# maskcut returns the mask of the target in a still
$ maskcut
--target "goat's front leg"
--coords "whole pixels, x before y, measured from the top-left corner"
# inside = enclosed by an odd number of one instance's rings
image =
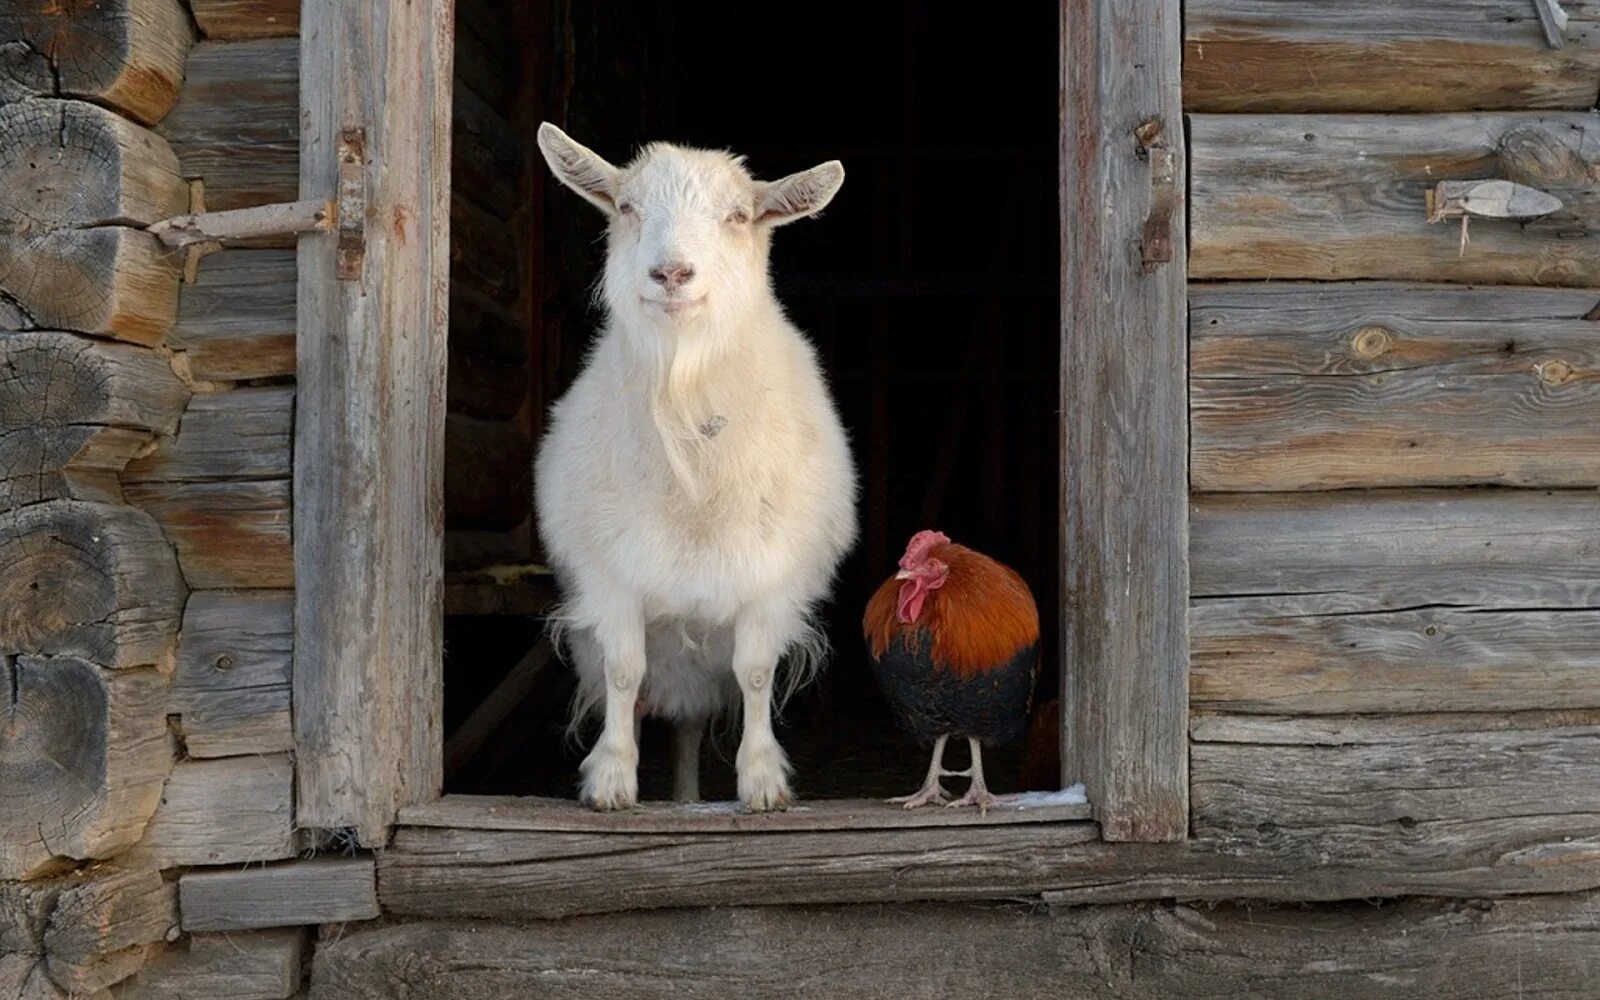
[[[580,767],[582,801],[599,810],[618,810],[633,807],[638,801],[638,777],[637,704],[646,669],[644,620],[642,612],[636,614],[618,614],[595,631],[601,649],[606,684],[603,727],[600,737]]]
[[[788,782],[789,764],[772,730],[771,706],[775,672],[785,639],[781,617],[775,617],[761,608],[740,613],[735,624],[733,669],[743,696],[743,732],[736,758],[738,797],[752,812],[787,809],[792,797]]]

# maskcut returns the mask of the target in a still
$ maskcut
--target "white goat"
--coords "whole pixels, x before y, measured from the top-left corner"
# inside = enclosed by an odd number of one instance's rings
[[[603,730],[581,767],[581,797],[598,809],[624,809],[637,802],[637,719],[647,713],[672,720],[677,744],[675,797],[698,798],[698,748],[708,720],[742,706],[743,732],[736,759],[738,796],[752,810],[782,809],[789,801],[788,762],[772,731],[771,712],[780,658],[814,665],[823,643],[810,618],[855,536],[855,475],[848,445],[811,346],[782,313],[767,276],[772,228],[818,212],[844,181],[837,160],[773,182],[756,182],[733,155],[657,143],[620,169],[546,122],[538,131],[538,144],[556,177],[608,215],[608,255],[600,293],[609,318],[574,385],[556,405],[536,462],[538,526],[563,591],[561,618],[579,677],[578,718],[603,705]]]

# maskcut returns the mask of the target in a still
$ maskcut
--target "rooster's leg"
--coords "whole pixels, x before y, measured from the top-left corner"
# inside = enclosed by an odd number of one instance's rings
[[[989,792],[984,781],[981,758],[981,745],[977,739],[968,736],[971,759],[971,779],[969,788],[965,795],[959,799],[946,803],[950,807],[961,807],[978,805],[981,815],[986,815],[988,808],[999,803],[998,797]]]
[[[913,795],[890,798],[888,802],[894,804],[902,804],[907,810],[928,804],[945,804],[949,802],[948,794],[941,785],[940,780],[943,776],[955,773],[944,771],[942,763],[948,735],[938,737],[934,746],[928,771],[922,787]]]

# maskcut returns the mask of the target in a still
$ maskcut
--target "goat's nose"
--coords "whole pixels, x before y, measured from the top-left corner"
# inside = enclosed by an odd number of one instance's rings
[[[686,262],[669,262],[650,269],[649,274],[654,281],[667,287],[672,288],[687,282],[692,278],[695,272],[694,267]]]

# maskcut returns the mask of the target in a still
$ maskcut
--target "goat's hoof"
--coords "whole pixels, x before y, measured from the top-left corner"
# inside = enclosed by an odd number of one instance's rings
[[[738,762],[738,790],[740,799],[751,812],[767,812],[787,809],[793,800],[787,781],[787,762],[781,750],[774,742],[770,748],[754,752],[741,752]]]
[[[614,811],[633,808],[638,802],[637,762],[620,751],[596,746],[585,759],[580,768],[582,779],[580,797],[582,802],[599,811]]]

